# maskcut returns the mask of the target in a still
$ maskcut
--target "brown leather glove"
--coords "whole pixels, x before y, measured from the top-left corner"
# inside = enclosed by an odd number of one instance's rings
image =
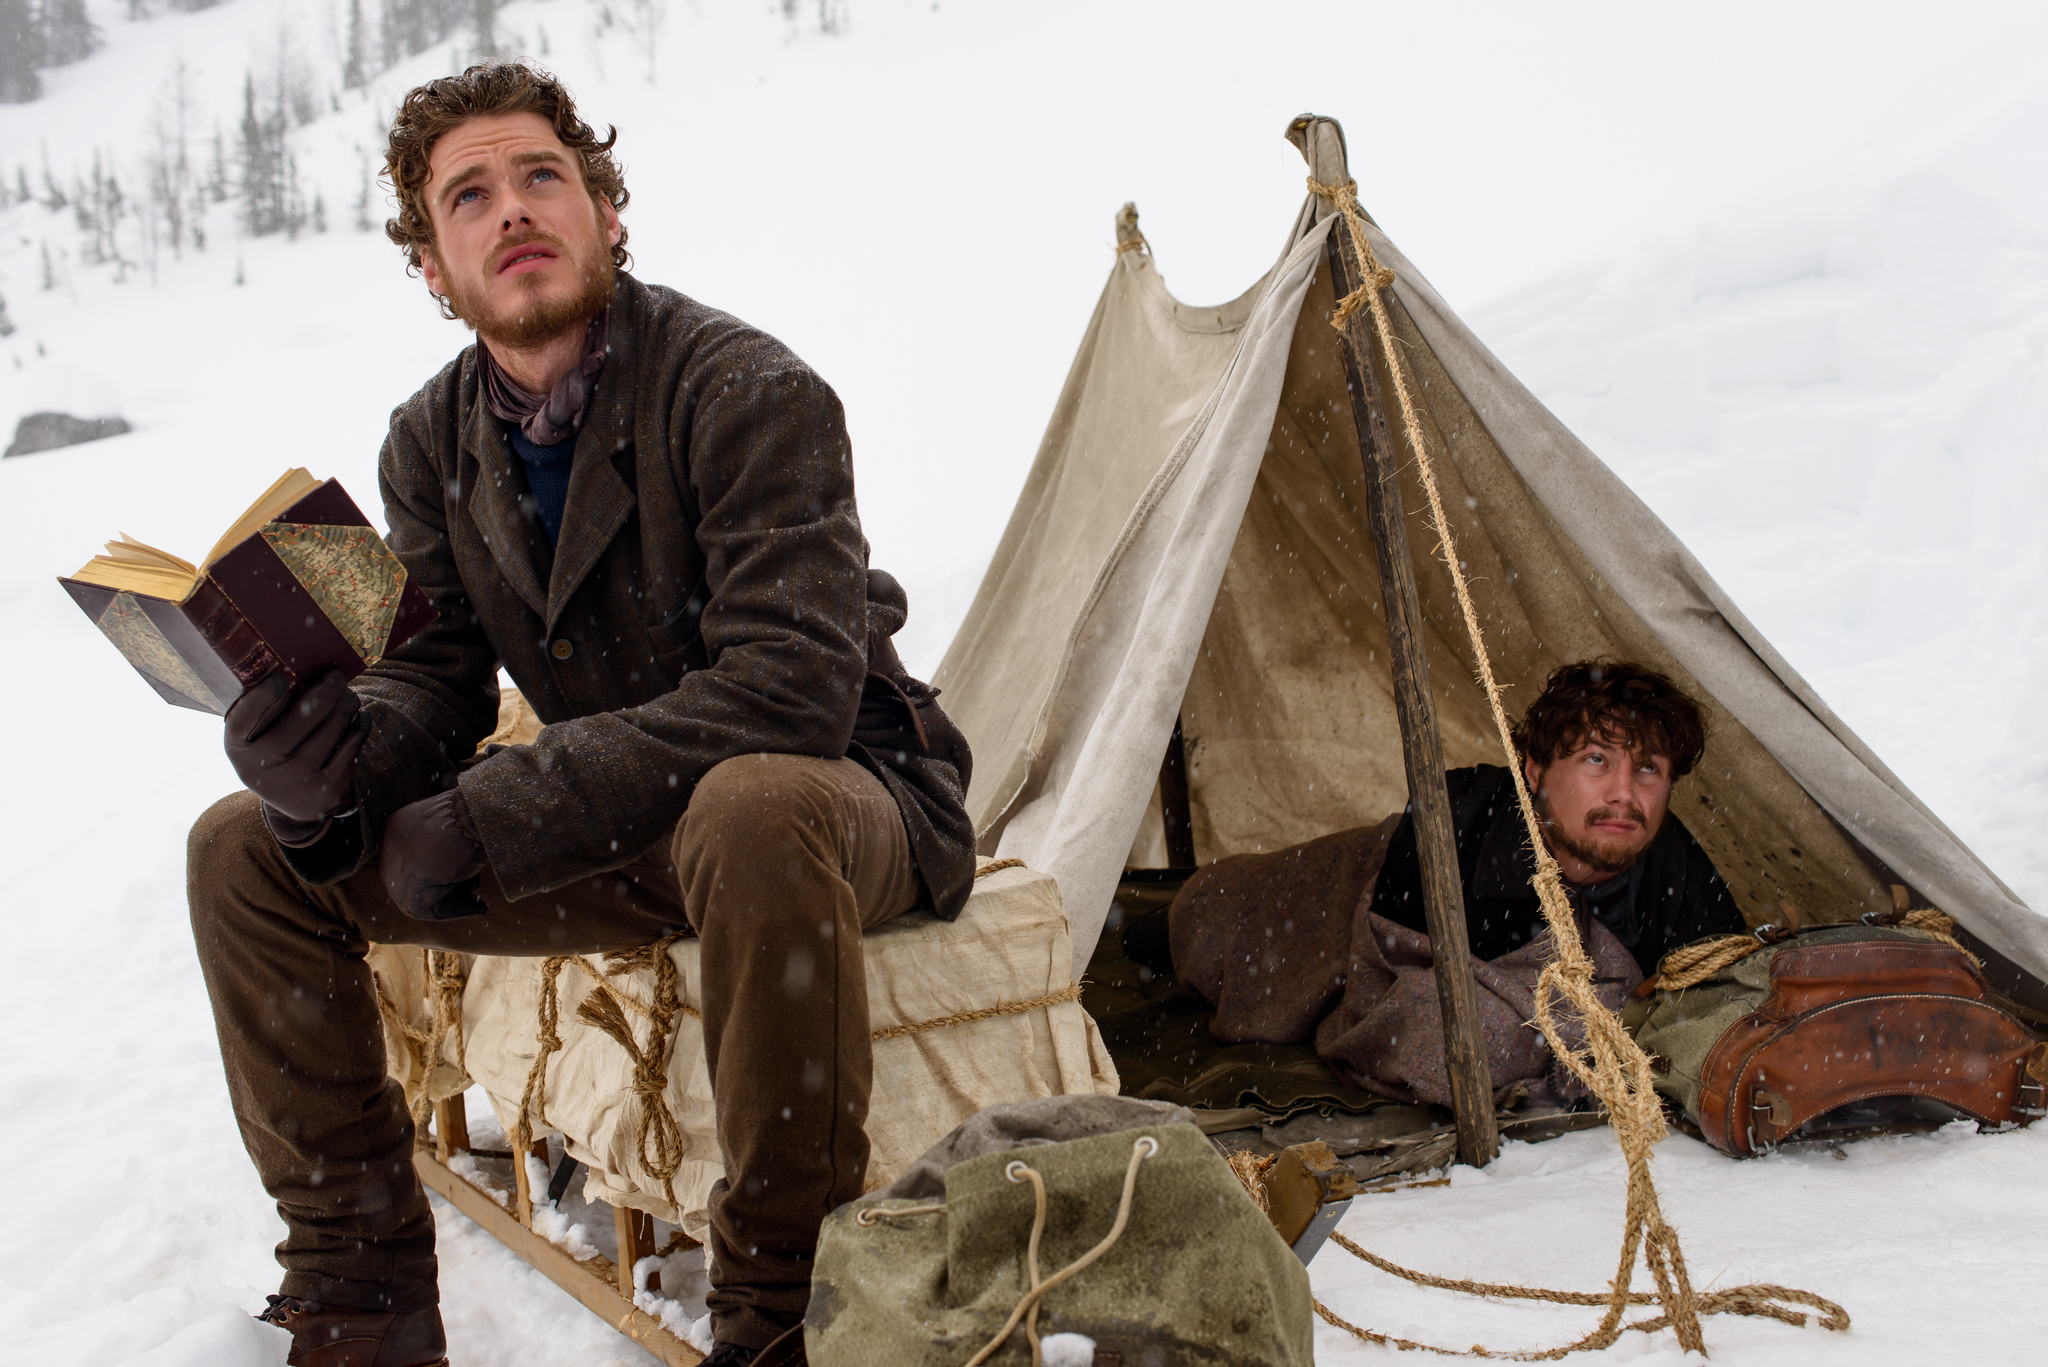
[[[487,909],[476,892],[487,857],[458,787],[402,807],[388,819],[383,835],[379,874],[394,903],[409,916],[426,921],[443,921],[484,914]]]
[[[243,784],[258,795],[285,828],[293,833],[318,827],[353,804],[355,761],[369,730],[358,699],[339,672],[330,672],[304,689],[294,690],[284,673],[272,673],[245,692],[225,713],[226,754]]]

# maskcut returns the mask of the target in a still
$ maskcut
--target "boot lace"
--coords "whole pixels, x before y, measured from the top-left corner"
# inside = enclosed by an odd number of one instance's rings
[[[287,1326],[288,1317],[293,1313],[306,1314],[319,1313],[322,1307],[319,1302],[273,1293],[267,1297],[266,1308],[255,1315],[254,1319],[283,1327]]]

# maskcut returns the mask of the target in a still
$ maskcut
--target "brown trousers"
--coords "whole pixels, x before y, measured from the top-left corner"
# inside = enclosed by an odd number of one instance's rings
[[[869,1148],[864,1128],[873,1074],[861,931],[909,909],[921,895],[901,816],[883,784],[853,761],[756,754],[720,763],[702,781],[672,838],[622,869],[511,903],[485,874],[486,915],[445,923],[418,922],[395,908],[372,868],[330,887],[306,886],[289,871],[248,792],[219,801],[192,828],[187,889],[198,951],[214,1012],[230,1093],[246,1147],[289,1230],[278,1250],[286,1294],[362,1309],[418,1310],[438,1301],[432,1215],[411,1163],[414,1134],[399,1086],[386,1075],[381,1023],[364,957],[368,942],[401,943],[472,954],[518,956],[609,951],[647,944],[687,924],[702,940],[704,1037],[727,1176],[710,1199],[711,1305],[717,1339],[760,1348],[803,1315],[818,1227],[827,1212],[862,1193]]]

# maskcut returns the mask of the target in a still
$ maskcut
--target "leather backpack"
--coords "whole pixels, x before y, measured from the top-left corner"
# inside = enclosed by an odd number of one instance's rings
[[[1945,934],[1900,926],[1852,924],[1792,932],[1764,928],[1754,949],[1744,953],[1737,937],[1676,949],[1636,994],[1623,1016],[1656,1069],[1658,1088],[1716,1148],[1738,1156],[1760,1155],[1837,1108],[1884,1099],[1930,1099],[1993,1128],[2024,1125],[2048,1111],[2048,1045],[1990,1000],[1979,963]]]

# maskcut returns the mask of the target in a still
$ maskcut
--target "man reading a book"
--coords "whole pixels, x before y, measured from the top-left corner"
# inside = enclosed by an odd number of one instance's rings
[[[701,939],[703,1030],[727,1175],[710,1198],[713,1364],[743,1367],[801,1320],[820,1219],[863,1189],[871,1063],[861,932],[917,905],[955,916],[973,883],[967,744],[890,644],[908,609],[896,581],[866,564],[842,409],[830,388],[779,342],[722,313],[626,273],[625,186],[611,155],[552,77],[523,65],[490,63],[412,90],[396,115],[385,164],[400,206],[388,229],[449,316],[468,323],[478,340],[394,412],[379,469],[390,547],[434,607],[433,623],[352,681],[263,679],[227,711],[226,748],[247,789],[209,809],[191,833],[188,897],[235,1108],[247,1148],[287,1224],[283,1289],[264,1316],[293,1330],[293,1364],[416,1367],[444,1363],[431,1214],[412,1166],[413,1131],[401,1091],[387,1075],[367,942],[493,955],[584,954],[643,946],[682,931]],[[476,751],[496,725],[501,665],[547,725],[536,744]]]

